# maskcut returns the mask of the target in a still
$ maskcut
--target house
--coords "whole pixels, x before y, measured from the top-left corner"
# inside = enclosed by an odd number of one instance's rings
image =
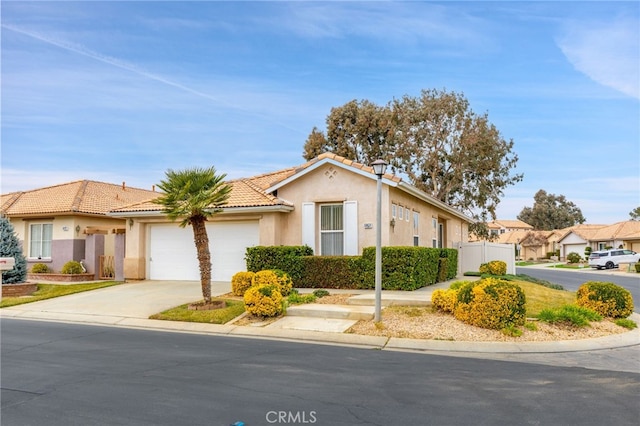
[[[501,236],[494,242],[506,244],[512,244],[516,247],[518,259],[529,260],[538,260],[547,257],[547,254],[556,250],[558,241],[562,234],[560,231],[516,230],[499,235]]]
[[[157,197],[157,192],[142,189],[127,187],[125,183],[118,185],[87,180],[80,180],[73,182],[21,192],[16,192],[0,195],[0,213],[10,220],[21,243],[30,268],[35,263],[46,263],[52,271],[59,271],[64,264],[71,260],[86,260],[87,272],[100,274],[99,263],[101,256],[114,257],[116,235],[125,231],[126,219],[106,215],[110,211],[134,203]]]
[[[533,230],[533,226],[519,220],[494,220],[486,224],[490,233],[497,236],[510,232],[517,231],[528,231]]]
[[[608,226],[604,226],[598,229],[590,236],[589,243],[590,247],[594,250],[604,250],[609,247],[612,248],[622,248],[640,252],[640,221],[628,221],[618,222]]]
[[[228,181],[232,188],[229,201],[207,225],[212,256],[212,280],[227,281],[237,272],[246,269],[245,259],[246,247],[258,245],[308,245],[319,255],[360,255],[364,247],[375,246],[376,230],[377,177],[372,168],[330,153],[326,153],[302,165],[256,176]],[[148,200],[112,210],[109,215],[126,222],[126,251],[124,259],[124,276],[131,279],[199,280],[199,273],[192,230],[168,221],[159,206]],[[381,238],[383,246],[419,246],[456,248],[457,244],[468,240],[468,226],[472,219],[393,175],[385,174],[382,178],[382,219]]]

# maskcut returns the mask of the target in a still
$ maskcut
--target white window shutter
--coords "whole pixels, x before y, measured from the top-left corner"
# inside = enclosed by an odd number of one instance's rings
[[[358,244],[358,210],[357,201],[344,201],[344,255],[359,255]]]
[[[302,203],[302,245],[307,245],[313,249],[315,254],[316,251],[315,242],[315,231],[316,227],[315,220],[315,203],[311,202],[306,203]]]

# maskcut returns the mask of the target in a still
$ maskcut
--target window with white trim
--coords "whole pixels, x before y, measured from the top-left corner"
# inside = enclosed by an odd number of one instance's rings
[[[404,216],[404,211],[403,206],[398,206],[398,216],[399,220],[402,220]]]
[[[344,254],[344,225],[343,204],[320,205],[320,230],[321,248],[320,246],[321,255],[328,255],[339,256]]]
[[[396,218],[397,214],[397,206],[396,204],[392,204],[392,218]]]
[[[413,238],[414,246],[419,246],[419,216],[420,218],[419,212],[414,211],[413,214],[413,232],[414,236]]]
[[[29,257],[37,259],[51,258],[51,249],[52,241],[53,225],[49,223],[35,223],[30,225],[29,244]]]

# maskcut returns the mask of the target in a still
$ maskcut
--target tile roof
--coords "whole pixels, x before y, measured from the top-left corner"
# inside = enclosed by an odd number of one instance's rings
[[[504,228],[511,229],[515,228],[524,229],[532,229],[534,227],[522,221],[518,220],[495,220],[488,223],[487,226],[491,229],[497,229]]]
[[[5,194],[1,195],[1,211],[8,216],[23,216],[47,214],[93,214],[104,215],[111,210],[158,196],[158,193],[153,191],[129,187],[107,183],[87,180],[81,180],[27,191]]]

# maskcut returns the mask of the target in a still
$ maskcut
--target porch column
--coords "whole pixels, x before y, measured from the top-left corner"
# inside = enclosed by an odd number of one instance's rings
[[[115,236],[114,259],[114,263],[115,275],[114,277],[115,281],[121,282],[125,281],[124,274],[124,268],[125,246],[125,233],[116,233]]]

